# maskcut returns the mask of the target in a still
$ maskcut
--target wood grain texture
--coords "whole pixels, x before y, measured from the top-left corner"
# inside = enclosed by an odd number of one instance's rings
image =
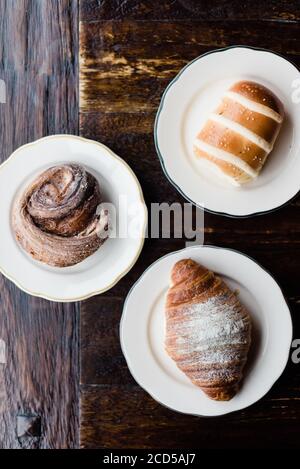
[[[298,389],[297,385],[290,388],[290,398],[286,399],[281,397],[280,390],[275,386],[268,396],[247,410],[224,417],[212,418],[201,418],[177,413],[162,406],[156,402],[138,386],[104,385],[100,386],[84,386],[81,393],[82,403],[82,425],[84,429],[84,446],[90,448],[143,448],[152,449],[195,448],[199,449],[214,448],[272,448],[276,447],[298,448],[299,424],[297,420],[300,411],[299,400],[292,397]],[[277,415],[281,415],[280,422]]]
[[[57,304],[26,295],[0,275],[0,339],[6,343],[6,364],[0,364],[0,448],[57,448],[76,447],[78,443],[78,353],[79,312],[77,305]],[[6,104],[0,104],[0,160],[4,161],[14,149],[23,144],[43,136],[56,133],[78,133],[77,55],[78,51],[78,6],[76,0],[18,0],[12,5],[11,0],[0,0],[0,77],[6,83]],[[36,415],[40,416],[41,434],[35,430],[33,436],[17,436],[17,429],[22,435],[22,415]]]
[[[168,20],[166,21],[187,19],[193,21],[216,19],[224,20],[239,19],[252,19],[256,21],[257,19],[273,21],[295,21],[300,19],[300,7],[299,2],[286,0],[269,0],[265,1],[257,0],[245,0],[241,2],[238,0],[215,0],[211,1],[203,0],[166,0],[158,2],[151,0],[81,0],[80,5],[81,20],[89,21],[130,19],[149,20]]]
[[[101,141],[109,146],[129,163],[140,180],[148,207],[153,202],[185,202],[163,174],[153,143],[153,125],[156,111],[165,87],[187,62],[203,53],[219,47],[242,44],[268,48],[280,53],[300,66],[300,5],[298,1],[221,1],[165,0],[160,2],[128,0],[103,1],[91,0],[80,0],[80,135]],[[162,255],[184,247],[184,240],[176,238],[173,229],[171,239],[147,240],[139,260],[131,271],[111,291],[82,303],[81,315],[81,447],[86,448],[119,448],[260,447],[299,447],[298,439],[300,414],[299,399],[300,366],[290,362],[284,374],[265,398],[247,410],[217,419],[204,419],[186,416],[173,412],[156,403],[135,383],[128,370],[119,345],[119,323],[125,298],[130,288],[148,266]],[[300,303],[299,288],[300,230],[299,215],[300,197],[276,212],[259,217],[244,219],[232,219],[206,213],[204,231],[205,243],[237,249],[253,257],[274,275],[283,288],[292,311],[295,338],[300,336],[299,307]]]
[[[205,52],[218,48],[236,44],[243,44],[263,47],[281,53],[299,65],[299,47],[296,39],[299,33],[299,23],[256,22],[255,27],[252,21],[214,21],[200,22],[184,20],[175,22],[155,21],[155,32],[153,21],[138,21],[125,19],[121,21],[81,22],[81,107],[81,111],[122,112],[139,113],[149,111],[156,112],[162,93],[168,83],[186,63]],[[278,42],[279,36],[285,39]]]

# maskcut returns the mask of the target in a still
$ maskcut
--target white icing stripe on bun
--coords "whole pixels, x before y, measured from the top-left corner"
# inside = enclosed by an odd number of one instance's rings
[[[261,137],[240,124],[224,117],[224,116],[216,114],[211,114],[209,119],[222,125],[239,134],[258,146],[268,153],[270,153],[272,149],[272,145],[265,140]]]
[[[253,178],[254,178],[259,174],[252,167],[243,160],[235,155],[206,143],[198,138],[195,141],[195,146],[200,150],[201,150],[217,159],[225,161],[235,166]]]
[[[241,185],[237,180],[225,173],[223,171],[219,166],[217,166],[215,162],[208,160],[204,158],[197,158],[196,165],[198,169],[199,167],[199,171],[204,174],[208,169],[212,175],[217,176],[222,179],[226,182],[236,187],[241,187]]]
[[[227,91],[224,96],[240,104],[251,111],[256,112],[270,118],[280,124],[283,120],[283,116],[278,113],[269,107],[255,101],[249,99],[238,93],[230,91]]]

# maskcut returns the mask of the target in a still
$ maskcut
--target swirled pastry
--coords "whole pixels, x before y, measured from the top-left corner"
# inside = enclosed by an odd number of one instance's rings
[[[280,129],[284,116],[283,106],[279,99],[267,88],[257,83],[249,81],[241,81],[234,84],[225,94],[220,104],[215,111],[211,114],[194,142],[194,152],[200,165],[204,168],[212,171],[235,186],[239,186],[257,177],[266,161],[268,156],[272,150]]]
[[[165,344],[166,350],[169,355],[196,386],[200,387],[212,400],[229,400],[235,395],[239,387],[251,340],[251,324],[250,317],[244,306],[240,303],[235,293],[231,291],[222,279],[209,270],[190,259],[184,259],[174,265],[171,275],[171,285],[168,291],[166,303],[166,331]]]
[[[52,266],[63,267],[74,265],[82,261],[96,251],[108,237],[108,214],[104,211],[98,212],[98,207],[101,202],[100,188],[96,179],[81,166],[76,164],[63,164],[50,168],[41,174],[27,187],[25,191],[16,201],[13,208],[12,223],[16,238],[25,251],[37,260]]]

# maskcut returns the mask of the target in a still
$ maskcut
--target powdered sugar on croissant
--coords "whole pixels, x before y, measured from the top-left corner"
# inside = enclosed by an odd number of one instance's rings
[[[251,339],[251,321],[248,313],[237,297],[220,278],[191,259],[186,259],[176,263],[173,268],[171,278],[171,286],[168,292],[166,307],[166,348],[167,352],[181,370],[212,399],[219,400],[229,400],[235,395],[241,382],[243,369],[246,362]]]

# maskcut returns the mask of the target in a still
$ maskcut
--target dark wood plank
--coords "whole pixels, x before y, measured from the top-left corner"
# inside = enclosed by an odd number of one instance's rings
[[[299,31],[299,24],[257,21],[254,29],[253,22],[245,21],[192,22],[187,21],[173,22],[158,21],[155,26],[156,33],[153,35],[153,23],[149,21],[126,20],[120,21],[109,21],[81,23],[81,112],[97,111],[114,113],[127,112],[133,113],[156,112],[162,93],[168,83],[186,63],[205,52],[218,48],[236,44],[244,44],[267,48],[283,54],[300,66]]]
[[[81,2],[81,18],[86,21],[131,19],[148,20],[183,20],[181,19],[197,20],[201,19],[204,21],[211,19],[231,20],[229,19],[251,19],[255,20],[260,19],[282,21],[294,21],[300,18],[300,7],[299,2],[284,0],[248,0],[241,2],[238,0],[216,0],[212,1],[202,0],[167,0],[158,2],[153,0],[85,0]]]
[[[80,134],[101,141],[109,146],[129,163],[136,173],[142,185],[147,204],[166,202],[185,202],[163,174],[153,143],[153,125],[156,111],[165,87],[186,63],[197,56],[218,47],[240,44],[269,48],[282,54],[300,66],[299,19],[300,2],[272,1],[261,2],[165,0],[158,3],[150,0],[104,1],[80,0],[81,23],[80,28]],[[219,419],[201,419],[172,412],[157,403],[136,385],[128,370],[119,345],[119,323],[125,298],[130,288],[148,266],[162,255],[184,247],[185,239],[176,239],[174,229],[170,239],[148,239],[141,255],[133,269],[108,293],[83,302],[81,316],[81,446],[87,448],[128,448],[231,447],[297,447],[300,412],[298,396],[299,390],[300,368],[291,362],[281,378],[265,398],[247,410]],[[260,217],[238,220],[205,213],[204,238],[206,243],[237,249],[253,257],[272,273],[282,286],[292,311],[295,338],[300,335],[298,274],[300,253],[299,197],[279,211]]]
[[[299,400],[295,396],[298,392],[298,386],[289,386],[289,399],[281,397],[280,390],[276,385],[266,398],[255,404],[249,409],[218,418],[200,418],[177,413],[167,409],[155,401],[138,386],[85,386],[82,390],[82,425],[84,429],[81,439],[81,447],[86,448],[145,448],[150,449],[207,448],[298,448],[299,425],[297,418],[300,412]]]
[[[78,345],[79,313],[77,305],[57,304],[30,297],[1,276],[0,281],[0,339],[6,343],[6,364],[0,364],[0,448],[72,448],[78,445]],[[78,16],[76,0],[45,1],[19,0],[12,5],[11,0],[0,0],[0,77],[6,83],[6,104],[0,104],[0,135],[1,139],[0,160],[4,161],[15,148],[36,138],[55,133],[78,133],[77,62],[78,44],[77,26]],[[21,430],[31,414],[40,416],[41,434],[30,437],[22,436]],[[21,435],[18,439],[17,429]]]

